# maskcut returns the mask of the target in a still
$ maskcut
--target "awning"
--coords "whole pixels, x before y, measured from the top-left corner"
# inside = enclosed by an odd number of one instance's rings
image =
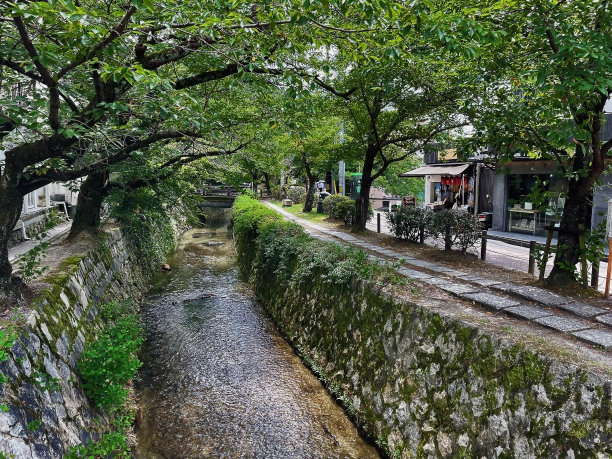
[[[431,165],[420,167],[411,171],[406,172],[399,174],[399,177],[423,177],[427,175],[434,175],[457,176],[461,175],[469,166],[469,164],[449,165],[442,164],[440,165]]]

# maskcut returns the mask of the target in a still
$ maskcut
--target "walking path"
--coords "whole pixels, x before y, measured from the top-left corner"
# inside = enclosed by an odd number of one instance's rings
[[[512,233],[489,230],[487,240],[487,249],[486,262],[503,268],[516,270],[524,273],[528,273],[529,259],[529,241],[534,240],[541,246],[545,245],[546,239],[545,237],[528,234]],[[605,258],[600,261],[597,289],[603,293],[605,289],[607,266],[607,247],[604,251]],[[393,235],[386,221],[386,213],[381,212],[381,234]],[[367,223],[367,229],[376,232],[377,230],[376,217]],[[554,264],[554,256],[550,256],[545,271],[545,275],[549,274]],[[474,248],[469,252],[477,255],[479,254],[480,246]],[[436,246],[436,242],[430,239],[425,242],[431,246]],[[557,239],[553,237],[551,244],[554,248]],[[522,244],[516,244],[516,240],[522,241]],[[438,243],[438,247],[444,247]],[[539,274],[536,268],[536,275]]]
[[[540,325],[608,350],[612,350],[612,311],[582,303],[537,287],[522,285],[479,276],[408,256],[399,253],[362,240],[351,234],[331,229],[299,218],[270,203],[264,202],[267,206],[282,214],[286,218],[294,221],[304,227],[307,232],[317,239],[336,239],[346,243],[394,260],[402,260],[402,266],[396,270],[401,274],[449,293],[459,298],[479,305],[491,311],[502,313]]]
[[[8,249],[9,257],[9,261],[12,263],[34,247],[42,242],[50,242],[56,240],[67,232],[70,228],[72,221],[66,221],[56,226],[47,232],[47,237],[41,240],[31,239],[20,243]]]

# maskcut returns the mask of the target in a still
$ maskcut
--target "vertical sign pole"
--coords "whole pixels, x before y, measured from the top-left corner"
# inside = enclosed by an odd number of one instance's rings
[[[612,240],[611,236],[612,230],[612,198],[608,200],[607,222],[606,227],[606,235],[609,240],[609,249],[607,271],[605,289],[605,297],[609,296],[610,285],[610,281],[612,268]]]
[[[612,266],[612,238],[610,238],[609,241],[609,251],[608,258],[607,273],[606,277],[605,296],[607,297],[609,296],[610,282]]]
[[[344,161],[340,161],[339,164],[339,191],[338,189],[339,194],[344,195],[346,194],[345,189],[345,165]]]

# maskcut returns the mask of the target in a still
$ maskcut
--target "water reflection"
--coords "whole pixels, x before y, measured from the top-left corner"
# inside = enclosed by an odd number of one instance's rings
[[[247,287],[238,281],[231,238],[224,227],[191,231],[184,236],[172,263],[172,271],[159,276],[143,307],[143,316],[148,334],[139,385],[141,396],[141,422],[137,433],[139,445],[134,454],[140,458],[263,457],[378,457],[377,451],[363,441],[352,424],[280,336],[262,309],[253,299]]]

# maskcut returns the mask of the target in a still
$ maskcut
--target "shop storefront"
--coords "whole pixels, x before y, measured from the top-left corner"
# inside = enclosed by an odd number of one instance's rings
[[[544,228],[554,226],[559,222],[565,202],[565,191],[567,184],[566,179],[555,177],[556,165],[550,161],[515,161],[503,167],[505,173],[495,176],[494,194],[496,211],[493,216],[493,230],[538,235],[544,235],[548,231]]]
[[[474,212],[490,212],[492,208],[492,179],[493,171],[480,162],[467,162],[469,163],[439,164],[431,164],[400,174],[400,177],[425,177],[425,206],[434,210],[445,208],[462,208]]]

